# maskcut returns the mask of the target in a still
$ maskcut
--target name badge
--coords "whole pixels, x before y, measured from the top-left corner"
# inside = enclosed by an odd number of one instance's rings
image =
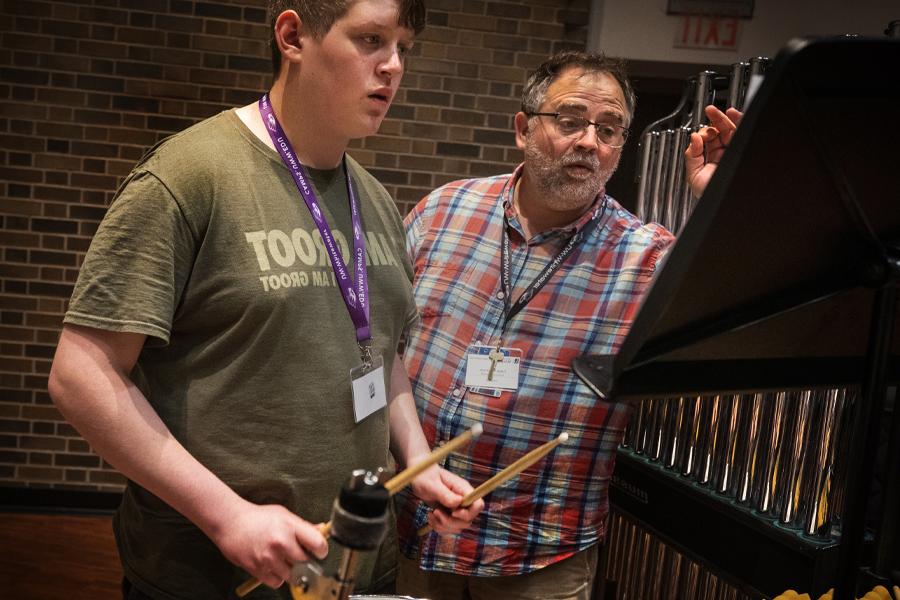
[[[522,351],[514,348],[506,347],[499,348],[490,346],[474,345],[468,348],[467,355],[465,385],[470,388],[478,388],[479,393],[485,393],[480,390],[516,390],[518,386],[519,373]]]
[[[352,385],[354,416],[357,424],[373,413],[387,406],[387,399],[384,375],[383,358],[379,356],[375,356],[370,364],[364,364],[351,369],[350,373]]]

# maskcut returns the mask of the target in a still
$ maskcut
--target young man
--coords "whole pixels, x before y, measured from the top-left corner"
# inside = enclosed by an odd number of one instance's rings
[[[446,463],[448,469],[480,484],[530,450],[567,431],[570,439],[537,465],[489,495],[478,526],[451,536],[435,531],[420,539],[416,533],[429,512],[415,492],[403,495],[397,516],[402,547],[397,592],[439,600],[589,599],[608,509],[607,492],[616,450],[629,416],[628,405],[602,403],[570,370],[571,359],[584,353],[612,353],[621,344],[673,235],[656,224],[643,225],[603,191],[617,166],[634,112],[635,98],[621,64],[602,56],[569,51],[550,58],[529,76],[515,123],[517,145],[524,150],[525,160],[512,174],[450,183],[424,198],[406,219],[407,249],[415,269],[414,292],[422,319],[410,332],[405,357],[426,436],[431,443],[452,438],[476,420],[485,424],[482,436]],[[703,144],[720,153],[717,131],[698,136],[689,154],[690,180],[705,181],[712,165],[703,166]]]
[[[125,574],[127,598],[226,598],[250,574],[275,589],[288,577],[292,563],[327,554],[327,543],[313,523],[327,521],[334,497],[354,469],[387,466],[391,450],[402,468],[430,453],[418,422],[402,363],[394,358],[400,336],[415,314],[399,216],[385,189],[344,153],[349,140],[376,133],[403,76],[403,60],[425,18],[421,0],[277,1],[270,7],[276,80],[261,102],[219,114],[162,142],[143,158],[123,184],[92,242],[73,294],[50,377],[50,393],[59,408],[101,456],[130,479],[114,525]],[[412,484],[417,493],[444,507],[432,525],[447,533],[456,532],[473,518],[480,506],[452,511],[471,487],[458,477],[432,466]],[[357,571],[357,589],[377,588],[390,578],[389,557],[366,556]],[[267,597],[263,587],[253,597]]]

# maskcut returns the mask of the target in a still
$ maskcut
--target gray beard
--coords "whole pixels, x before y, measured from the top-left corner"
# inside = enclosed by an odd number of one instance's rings
[[[587,208],[594,199],[604,188],[618,166],[620,155],[608,169],[601,169],[596,154],[579,154],[574,151],[555,159],[543,153],[531,139],[527,139],[524,152],[526,165],[535,186],[544,196],[544,201],[550,209],[565,211],[575,210],[580,207]],[[564,167],[577,162],[587,162],[595,168],[591,176],[583,180],[573,179],[566,174]]]

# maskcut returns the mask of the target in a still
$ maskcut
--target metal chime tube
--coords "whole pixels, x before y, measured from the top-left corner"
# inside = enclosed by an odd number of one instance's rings
[[[673,132],[673,139],[671,159],[671,175],[666,190],[666,207],[667,216],[665,226],[677,236],[684,224],[683,211],[681,204],[682,190],[684,184],[684,151],[688,145],[688,135],[684,129],[680,127]]]
[[[621,529],[617,524],[618,516],[612,511],[607,520],[607,524],[608,528],[606,533],[602,556],[603,558],[602,569],[603,576],[605,581],[615,581],[615,569],[619,554],[619,540]]]
[[[640,553],[641,530],[633,524],[630,528],[630,544],[628,550],[629,561],[625,568],[625,576],[623,579],[625,586],[621,592],[622,597],[627,598],[637,598],[635,593],[638,576],[637,569]]]
[[[766,429],[760,449],[766,449],[757,455],[760,462],[756,466],[755,470],[758,477],[754,483],[753,496],[753,506],[760,512],[766,514],[772,511],[775,498],[775,492],[778,485],[777,475],[778,457],[782,434],[781,425],[785,418],[785,392],[766,396],[766,406],[771,408],[765,414]]]
[[[632,448],[637,454],[643,454],[643,441],[642,436],[647,409],[648,400],[644,399],[636,406],[630,423],[631,431],[630,439]]]
[[[643,202],[643,213],[642,220],[647,223],[654,222],[656,218],[654,201],[653,196],[656,178],[657,165],[660,159],[659,155],[660,147],[660,132],[651,130],[648,134],[647,146],[648,144],[648,162],[646,166],[646,178],[644,187]]]
[[[648,578],[649,584],[647,589],[648,597],[655,598],[660,598],[667,582],[664,578],[666,555],[666,547],[659,538],[653,536],[651,539],[651,571]]]
[[[605,560],[604,579],[605,582],[611,582],[611,584],[605,586],[607,589],[615,587],[618,577],[618,565],[621,559],[621,551],[622,545],[621,540],[623,529],[618,514],[611,510],[608,520],[607,543],[604,549]]]
[[[728,106],[742,110],[745,96],[749,73],[749,63],[745,62],[740,62],[732,64],[730,83],[729,81],[728,102]]]
[[[771,64],[771,60],[764,57],[753,57],[749,61],[748,75],[743,98],[741,110],[746,110],[753,96],[760,85],[766,71]]]
[[[680,192],[680,213],[679,215],[681,227],[686,223],[692,212],[695,201],[687,178],[682,178],[683,181]],[[690,133],[692,133],[692,129],[690,125],[686,125],[681,128],[684,140],[689,140]]]
[[[714,96],[713,79],[717,74],[712,71],[703,71],[698,74],[690,125],[693,131],[697,131],[703,126],[709,123],[705,115],[705,107],[713,102]]]
[[[652,399],[651,422],[649,429],[650,434],[648,442],[647,455],[651,460],[656,461],[660,459],[662,448],[662,437],[665,424],[667,404],[665,399]]]
[[[683,558],[681,554],[677,552],[672,548],[667,548],[667,577],[664,581],[668,582],[667,586],[665,600],[679,600],[677,595],[679,590],[678,584]]]
[[[667,413],[666,428],[663,435],[663,446],[661,458],[662,463],[667,469],[671,469],[676,465],[677,457],[677,452],[679,445],[681,424],[683,419],[683,398],[669,398],[667,401]]]
[[[632,409],[632,413],[626,426],[621,444],[621,447],[633,449],[635,448],[635,421],[639,418],[639,414],[641,403],[639,403]]]
[[[641,428],[638,434],[641,454],[647,454],[651,443],[654,414],[655,400],[651,399],[647,399],[642,402],[643,416],[641,423]]]
[[[834,428],[835,414],[840,390],[830,390],[815,393],[815,400],[811,408],[811,423],[808,440],[808,451],[803,467],[805,471],[802,512],[800,518],[804,533],[816,537],[826,537],[830,534],[829,501],[828,496],[832,469],[833,451],[832,436]]]
[[[740,403],[741,397],[737,395],[723,396],[722,403],[722,417],[720,421],[721,442],[718,446],[721,450],[717,458],[717,466],[714,481],[716,491],[722,494],[729,494],[732,490],[734,474],[738,469],[738,462],[740,454],[739,441],[739,429]]]
[[[622,566],[622,576],[619,580],[620,590],[620,596],[626,598],[630,596],[629,592],[632,589],[631,582],[633,571],[631,567],[637,559],[637,552],[636,548],[639,542],[639,533],[637,527],[629,523],[628,529],[627,544],[625,550],[626,561]]]
[[[739,435],[743,437],[741,445],[742,453],[738,470],[734,478],[735,486],[734,498],[741,504],[749,504],[754,478],[754,466],[757,462],[762,426],[764,394],[758,393],[751,396],[747,395],[743,396],[741,407],[742,416],[739,427]]]
[[[843,458],[849,455],[851,442],[852,429],[851,425],[856,403],[860,401],[859,389],[855,387],[852,391],[848,390],[843,399],[843,404],[839,420],[835,430],[836,444],[835,457]],[[832,487],[832,512],[835,529],[839,531],[841,527],[843,510],[845,501],[848,460],[840,460],[835,462],[834,479]]]
[[[668,148],[671,139],[666,137],[662,132],[653,132],[657,139],[657,145],[658,149],[653,158],[652,173],[652,184],[650,190],[650,200],[651,210],[649,214],[651,222],[660,222],[662,215],[662,211],[664,200],[662,191],[664,188],[663,180],[665,171]]]
[[[712,469],[712,455],[715,444],[715,437],[719,414],[719,399],[717,395],[713,397],[704,397],[701,403],[701,416],[697,440],[697,453],[698,459],[695,480],[701,484],[707,484],[710,480]]]
[[[684,593],[682,597],[694,600],[698,598],[698,595],[701,572],[699,565],[693,561],[690,561],[688,565],[688,570],[685,584]]]
[[[794,451],[795,441],[794,437],[798,416],[799,396],[797,392],[792,391],[785,394],[785,405],[782,421],[780,442],[777,447],[778,459],[776,470],[776,478],[777,484],[775,488],[773,514],[781,523],[788,524],[785,520],[785,514],[790,515],[792,509],[787,505],[792,502],[793,496],[795,461]]]
[[[648,180],[650,176],[650,172],[651,156],[654,149],[652,144],[654,139],[651,133],[647,132],[642,137],[640,141],[641,149],[639,168],[636,216],[642,221],[647,221],[649,199],[648,198]]]
[[[688,408],[686,417],[684,423],[684,428],[682,436],[683,443],[683,447],[680,466],[681,474],[687,477],[692,477],[696,470],[698,439],[700,435],[700,425],[702,402],[702,398],[699,396],[687,400]]]
[[[806,483],[803,478],[804,472],[803,466],[809,449],[807,442],[811,406],[812,392],[807,390],[794,394],[795,402],[793,413],[793,426],[785,445],[787,474],[787,484],[780,519],[783,524],[794,527],[798,526],[798,515],[801,509],[803,500],[803,493]]]
[[[670,228],[669,222],[671,218],[670,214],[672,209],[668,193],[670,183],[674,175],[673,169],[674,165],[673,160],[673,154],[678,151],[674,148],[675,140],[675,132],[671,129],[667,129],[661,132],[662,146],[665,150],[660,176],[658,201],[659,205],[658,215],[657,221],[669,230]]]
[[[635,586],[635,598],[641,598],[654,597],[649,595],[649,585],[651,578],[652,563],[650,557],[652,556],[651,552],[652,541],[650,533],[646,531],[642,531],[641,535],[640,550],[640,561],[634,570],[636,575]]]

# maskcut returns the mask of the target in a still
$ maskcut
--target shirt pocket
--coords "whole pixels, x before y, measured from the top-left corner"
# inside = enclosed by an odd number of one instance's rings
[[[464,318],[467,313],[480,311],[489,301],[489,294],[480,290],[481,280],[478,269],[472,264],[467,265],[456,261],[432,260],[426,261],[417,271],[416,294],[416,302],[423,320],[448,317],[456,319]]]

